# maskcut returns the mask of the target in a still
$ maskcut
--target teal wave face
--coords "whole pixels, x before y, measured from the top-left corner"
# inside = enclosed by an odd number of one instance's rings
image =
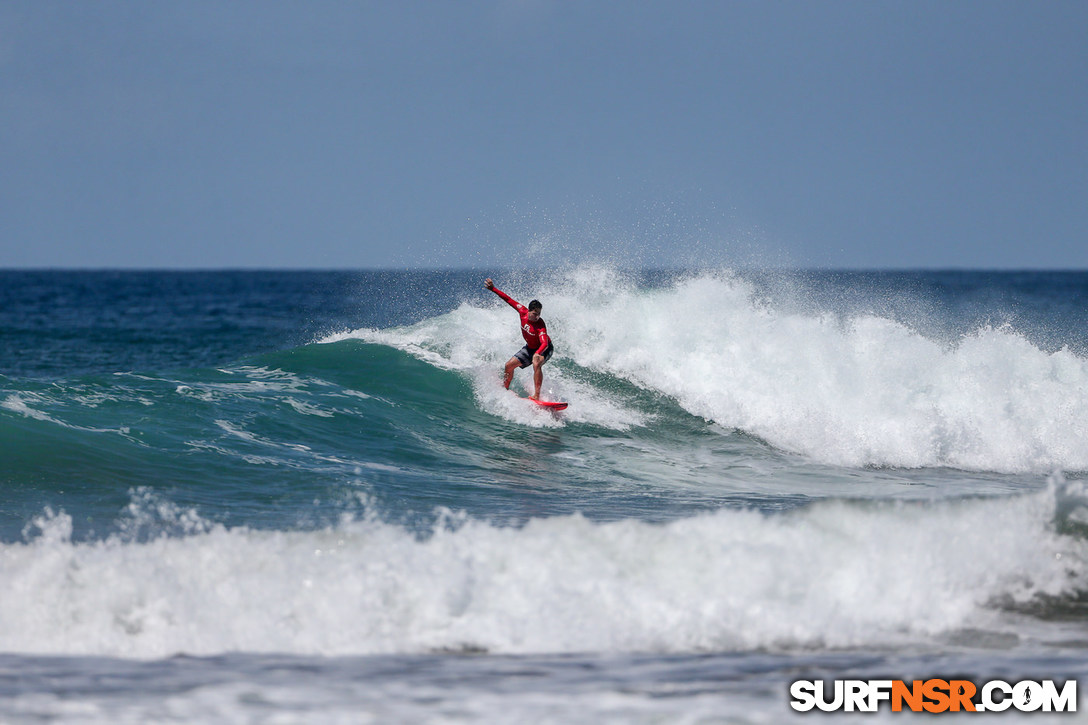
[[[621,496],[636,502],[641,494],[617,481],[617,464],[598,451],[594,465],[571,466],[571,461],[591,460],[583,445],[596,436],[519,426],[480,410],[470,381],[457,372],[440,369],[393,348],[352,341],[308,346],[252,358],[245,364],[168,376],[129,373],[50,383],[4,381],[0,389],[0,455],[5,458],[4,538],[12,539],[44,505],[75,512],[76,537],[107,535],[135,489],[165,492],[176,505],[198,507],[211,519],[237,525],[284,527],[322,525],[365,504],[396,520],[430,522],[437,507],[474,510],[496,519],[609,508]],[[528,414],[552,416],[503,391]]]
[[[388,350],[360,350],[352,343],[279,353],[230,367],[189,371],[173,376],[121,374],[47,383],[5,381],[0,390],[0,453],[6,461],[3,474],[9,498],[5,509],[9,530],[45,505],[72,506],[85,514],[75,521],[85,529],[106,526],[124,505],[132,488],[168,491],[179,504],[204,506],[234,522],[274,525],[293,524],[303,511],[312,517],[314,500],[344,497],[344,492],[375,478],[418,476],[435,458],[403,431],[425,432],[428,415],[458,415],[470,403],[465,395],[434,395],[431,390],[456,386],[456,376],[430,370],[402,353]]]

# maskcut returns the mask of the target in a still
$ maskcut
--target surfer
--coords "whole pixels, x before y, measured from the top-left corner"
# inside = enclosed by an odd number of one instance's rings
[[[521,320],[521,331],[526,345],[513,356],[505,365],[504,387],[509,389],[515,369],[533,366],[534,392],[529,398],[539,400],[543,378],[542,367],[550,358],[555,350],[548,335],[544,320],[539,317],[543,305],[537,300],[533,300],[525,307],[494,286],[493,280],[489,278],[485,280],[485,287],[492,291],[505,301],[519,313]]]

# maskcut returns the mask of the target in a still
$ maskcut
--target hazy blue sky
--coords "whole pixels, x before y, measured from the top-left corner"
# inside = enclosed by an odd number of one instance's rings
[[[587,2],[541,0],[338,2],[70,2],[2,0],[0,4],[0,267],[413,267],[563,264],[588,254],[630,264],[763,264],[832,267],[1088,267],[1088,2],[1024,1]]]

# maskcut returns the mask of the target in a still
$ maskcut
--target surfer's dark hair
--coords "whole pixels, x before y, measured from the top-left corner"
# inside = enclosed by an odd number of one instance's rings
[[[527,309],[531,311],[533,310],[542,311],[542,305],[540,301],[533,299],[528,305]]]

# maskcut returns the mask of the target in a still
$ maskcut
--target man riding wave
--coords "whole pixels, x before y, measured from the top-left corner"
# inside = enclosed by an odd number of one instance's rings
[[[543,378],[542,367],[550,358],[555,350],[544,323],[540,316],[542,305],[538,300],[533,300],[525,307],[494,286],[493,279],[487,278],[484,286],[495,293],[517,311],[521,319],[521,331],[526,345],[513,356],[505,365],[504,387],[509,389],[515,369],[533,366],[534,393],[528,397],[534,400],[539,400]]]

